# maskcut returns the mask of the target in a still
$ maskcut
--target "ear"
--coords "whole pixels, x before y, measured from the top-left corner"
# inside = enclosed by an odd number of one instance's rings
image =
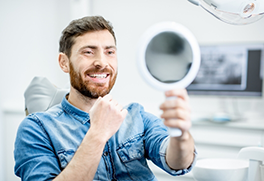
[[[59,53],[58,59],[59,63],[59,65],[61,68],[65,73],[69,73],[69,60],[66,54],[63,53]]]

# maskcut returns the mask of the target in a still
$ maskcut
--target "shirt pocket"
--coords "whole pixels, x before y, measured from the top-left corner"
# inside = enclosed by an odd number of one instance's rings
[[[127,141],[120,146],[119,147],[117,150],[117,152],[121,161],[125,163],[142,158],[144,155],[144,148],[143,139],[141,135],[139,135],[135,137],[134,138]]]
[[[60,163],[61,169],[62,170],[66,167],[73,157],[75,153],[76,152],[72,149],[68,149],[70,150],[62,150],[58,151],[58,155]]]
[[[126,168],[128,174],[131,179],[132,180],[143,181],[149,180],[154,177],[154,176],[149,168],[147,164],[147,162],[144,156],[145,152],[144,147],[143,134],[138,134],[140,135],[137,135],[133,138],[128,140],[119,146],[116,151],[122,163]]]

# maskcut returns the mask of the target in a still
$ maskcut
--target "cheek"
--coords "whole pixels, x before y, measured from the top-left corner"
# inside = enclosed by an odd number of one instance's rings
[[[81,64],[75,67],[75,71],[79,73],[78,74],[84,75],[84,74],[87,69],[87,67],[84,67],[86,66]]]
[[[115,73],[116,73],[118,69],[118,65],[117,60],[115,62],[114,60],[111,64],[111,66]]]
[[[118,70],[118,68],[117,64],[115,67],[114,65],[114,70],[116,74]]]
[[[75,71],[79,73],[83,73],[84,69],[85,71],[85,66],[88,66],[84,63],[86,62],[82,60],[84,59],[79,55],[72,56],[74,55],[70,56],[72,57],[70,60],[71,63],[71,67],[73,67]]]

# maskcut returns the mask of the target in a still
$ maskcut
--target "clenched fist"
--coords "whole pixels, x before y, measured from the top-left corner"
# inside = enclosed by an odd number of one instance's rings
[[[118,102],[111,98],[113,97],[109,94],[103,97],[99,97],[91,109],[89,113],[90,113],[90,121],[91,125],[90,129],[92,129],[102,136],[102,138],[106,141],[109,139],[117,132],[121,125],[127,114],[127,110],[122,107]]]

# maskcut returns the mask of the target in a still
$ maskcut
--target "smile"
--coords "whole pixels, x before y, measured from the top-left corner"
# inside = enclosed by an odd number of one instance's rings
[[[101,79],[105,78],[109,75],[107,74],[89,74],[88,76],[92,78],[96,78]]]

